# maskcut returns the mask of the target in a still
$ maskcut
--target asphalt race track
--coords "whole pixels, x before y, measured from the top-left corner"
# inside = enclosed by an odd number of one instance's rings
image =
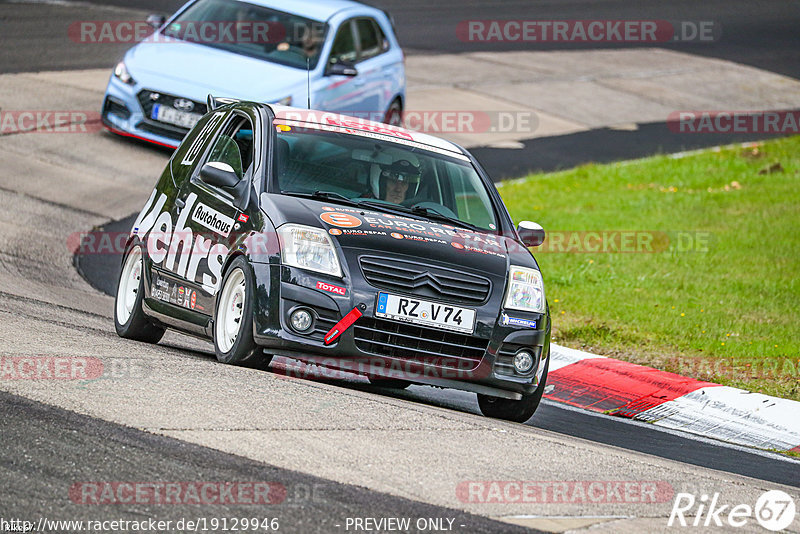
[[[711,440],[700,441],[679,433],[668,433],[643,424],[636,424],[614,417],[584,412],[554,402],[547,401],[527,424],[534,427],[640,452],[778,483],[800,487],[800,464],[785,461],[782,457],[772,454],[755,454],[748,449],[724,447]],[[343,387],[351,387],[404,399],[480,415],[473,394],[413,385],[407,391],[398,392],[369,385],[366,380],[356,376],[328,382]],[[122,256],[113,254],[78,254],[75,258],[76,268],[93,286],[109,295],[114,295]],[[103,226],[102,231],[113,234],[128,232],[136,215]]]
[[[113,372],[80,380],[0,380],[0,476],[1,519],[161,519],[243,517],[278,517],[283,532],[347,532],[347,518],[428,517],[451,523],[453,532],[585,531],[602,532],[666,531],[674,492],[720,494],[725,503],[753,503],[765,490],[783,489],[800,502],[800,461],[769,452],[753,451],[545,402],[525,426],[480,417],[474,395],[419,386],[400,392],[369,385],[360,376],[308,380],[291,377],[291,363],[278,357],[269,371],[219,365],[206,342],[169,332],[157,347],[118,339],[111,317],[119,258],[116,254],[72,255],[76,235],[93,228],[126,233],[168,157],[165,152],[99,132],[88,135],[0,135],[0,357],[77,359]],[[728,38],[690,47],[690,53],[739,62],[800,79],[800,40],[796,27],[800,11],[797,3],[721,1],[619,2],[440,2],[374,2],[393,11],[403,43],[413,55],[466,50],[451,32],[439,31],[464,19],[571,18],[717,20]],[[0,2],[0,109],[95,109],[100,102],[79,76],[67,84],[43,71],[111,67],[126,47],[59,47],[56,37],[75,18],[97,20],[141,17],[143,11],[170,11],[181,2],[149,0],[98,0],[75,5],[68,2]],[[760,138],[767,136],[670,138],[664,125],[653,123],[628,131],[603,129],[524,141],[522,149],[479,148],[474,151],[496,177],[517,176],[522,170],[563,168],[591,161],[609,161]],[[271,505],[196,503],[169,506],[159,503],[82,504],[74,491],[84,483],[157,482],[267,482],[286,491],[283,500]],[[670,486],[670,497],[656,502],[480,502],[465,500],[457,488],[469,481],[649,481]],[[488,50],[499,51],[525,45],[485,45]],[[800,533],[800,518],[790,529]]]
[[[527,532],[529,530],[458,511],[424,504],[273,467],[247,459],[128,428],[0,392],[0,412],[3,416],[0,422],[5,445],[0,453],[4,467],[4,484],[0,493],[4,503],[15,502],[13,513],[19,517],[30,517],[44,513],[54,517],[64,514],[80,516],[82,503],[63,500],[63,488],[72,486],[76,478],[99,480],[120,479],[127,480],[204,480],[269,481],[280,485],[283,509],[279,516],[281,528],[291,532],[329,532],[337,530],[338,517],[369,517],[376,508],[391,517],[452,517],[454,524],[470,532]],[[158,515],[159,519],[176,521],[183,517],[250,517],[253,511],[245,504],[235,505],[204,504],[174,507],[165,514],[157,512],[153,505],[130,512],[131,519],[139,515]],[[36,455],[40,460],[35,463],[19,459]],[[60,444],[56,455],[50,446],[55,443]],[[42,502],[48,503],[48,510],[41,509]]]

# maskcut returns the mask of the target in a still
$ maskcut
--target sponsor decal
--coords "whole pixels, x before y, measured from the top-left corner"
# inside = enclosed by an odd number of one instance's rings
[[[359,227],[362,223],[361,219],[352,215],[346,213],[336,212],[327,212],[320,215],[321,220],[331,225],[346,228],[354,228]]]
[[[396,232],[392,232],[390,235],[394,238],[400,240],[404,239],[404,236],[401,234]]]
[[[501,324],[505,326],[513,326],[531,328],[536,328],[538,323],[534,320],[512,317],[502,312],[501,317]]]
[[[196,292],[194,291],[193,290],[191,296],[190,301],[190,305],[191,309],[195,309],[196,307]]]
[[[247,223],[249,219],[249,216],[245,214],[240,214],[237,218],[238,221],[243,223]]]
[[[321,281],[316,281],[316,288],[320,290],[328,292],[342,296],[345,296],[347,292],[346,288],[345,288],[331,284],[326,283]]]
[[[192,214],[192,220],[199,223],[224,237],[228,237],[234,223],[233,219],[202,203],[198,203]]]
[[[328,116],[325,121],[331,125],[346,128],[353,128],[361,130],[365,130],[370,132],[394,136],[410,140],[415,140],[411,133],[393,128],[383,124],[373,123],[356,119],[352,120],[348,120],[342,117],[332,116]]]
[[[221,243],[214,244],[213,240],[193,232],[186,224],[189,214],[194,212],[194,205],[198,196],[192,192],[186,199],[186,205],[175,222],[168,211],[162,211],[168,197],[162,193],[157,199],[155,190],[133,225],[136,231],[132,233],[144,242],[151,261],[156,265],[175,274],[179,277],[198,283],[211,295],[215,295],[221,282],[221,272],[225,259],[229,253],[229,248]],[[163,296],[154,292],[154,297],[164,300]]]
[[[463,251],[464,247],[461,243],[455,242],[451,242],[451,245],[455,248]]]
[[[205,143],[225,116],[227,112],[223,111],[218,111],[211,117],[201,131],[197,136],[187,151],[181,163],[183,165],[191,166],[199,154]]]
[[[349,128],[324,124],[318,124],[304,121],[302,114],[306,112],[296,110],[278,112],[276,120],[283,120],[300,129],[306,129],[344,133],[351,135],[372,139],[389,142],[422,149],[460,159],[464,161],[469,161],[469,158],[458,151],[454,145],[449,150],[432,145],[410,140],[390,133],[368,131],[363,129]]]
[[[342,230],[337,228],[332,228],[329,230],[329,234],[331,235],[338,236],[343,234]]]

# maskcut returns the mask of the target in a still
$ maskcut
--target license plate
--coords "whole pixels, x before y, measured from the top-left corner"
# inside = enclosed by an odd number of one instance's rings
[[[154,104],[151,114],[152,119],[190,129],[199,121],[202,116],[199,114],[186,112],[175,109],[171,107],[159,104]]]
[[[375,316],[402,321],[424,326],[428,326],[470,334],[474,331],[474,327],[476,314],[475,310],[421,300],[413,298],[389,294],[382,292],[378,294]]]

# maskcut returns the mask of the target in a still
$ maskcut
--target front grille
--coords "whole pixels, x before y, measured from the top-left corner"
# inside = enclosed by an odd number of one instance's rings
[[[406,261],[365,256],[360,258],[361,270],[368,283],[378,288],[458,303],[475,305],[485,302],[491,291],[491,282],[486,278],[450,269],[422,265]]]
[[[542,346],[532,347],[527,347],[528,351],[533,355],[535,361],[532,370],[524,375],[517,373],[513,364],[513,360],[517,352],[526,345],[510,343],[502,343],[497,354],[494,367],[495,371],[498,375],[511,376],[529,376],[534,373],[538,366],[538,360],[541,354]]]
[[[152,112],[154,104],[159,104],[165,106],[174,107],[174,102],[182,97],[144,89],[137,94],[137,99],[142,109],[145,120],[137,125],[137,127],[148,132],[178,140],[182,140],[184,136],[188,133],[188,129],[158,121],[152,118]],[[193,101],[194,107],[190,112],[204,115],[207,111],[207,105],[201,102]]]
[[[473,370],[481,361],[488,345],[488,339],[403,323],[374,318],[362,317],[354,325],[355,344],[361,351],[376,355],[462,370]]]
[[[174,101],[183,97],[176,96],[144,89],[137,94],[137,98],[143,110],[145,117],[151,120],[151,115],[153,107],[156,103],[167,106],[173,107]],[[201,102],[193,101],[194,107],[190,112],[204,115],[207,111],[207,105]]]

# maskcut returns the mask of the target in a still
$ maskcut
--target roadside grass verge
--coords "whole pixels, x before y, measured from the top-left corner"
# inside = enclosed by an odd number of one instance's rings
[[[539,222],[549,234],[544,245],[533,250],[542,271],[553,320],[555,342],[697,378],[800,401],[800,136],[761,143],[710,150],[678,157],[662,156],[605,165],[588,165],[561,172],[534,175],[500,184],[498,188],[515,221],[528,220]],[[618,251],[601,252],[604,246]]]

